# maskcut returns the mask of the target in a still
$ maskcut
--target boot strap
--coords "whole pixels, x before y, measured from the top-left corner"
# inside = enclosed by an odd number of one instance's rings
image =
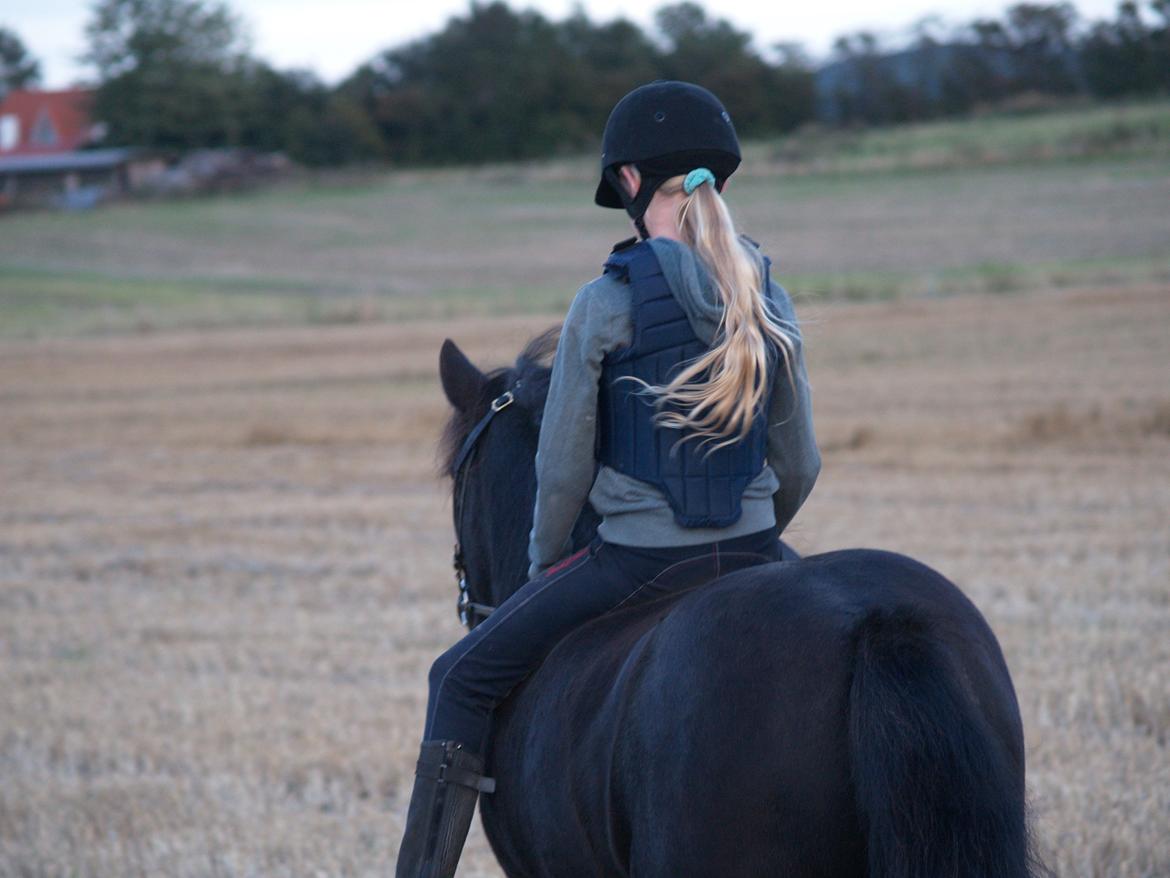
[[[416,776],[436,780],[440,782],[453,783],[474,789],[482,793],[489,794],[494,792],[496,788],[496,783],[494,779],[483,776],[472,771],[444,763],[436,764],[424,764],[420,762],[416,770]]]

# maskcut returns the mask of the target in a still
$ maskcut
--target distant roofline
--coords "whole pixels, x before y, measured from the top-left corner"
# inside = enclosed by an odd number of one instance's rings
[[[79,170],[97,170],[115,167],[128,161],[141,151],[133,148],[107,148],[102,149],[43,154],[30,154],[0,157],[0,174],[21,173],[48,173]]]

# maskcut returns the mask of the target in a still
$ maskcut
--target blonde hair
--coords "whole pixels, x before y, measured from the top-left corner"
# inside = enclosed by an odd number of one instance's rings
[[[656,423],[688,433],[681,442],[696,436],[712,451],[746,437],[768,390],[769,340],[773,343],[784,365],[789,381],[793,381],[792,362],[796,327],[780,319],[766,304],[765,274],[762,266],[748,254],[736,231],[728,208],[713,184],[701,184],[683,199],[677,210],[677,222],[683,241],[696,253],[706,267],[724,308],[714,345],[704,355],[690,362],[666,385],[647,385],[644,392],[656,396]],[[667,196],[683,192],[683,175],[668,179],[659,189]]]

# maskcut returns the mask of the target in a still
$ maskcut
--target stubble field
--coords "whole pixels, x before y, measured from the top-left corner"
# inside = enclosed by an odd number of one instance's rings
[[[582,202],[587,171],[551,167],[414,175],[173,204],[119,206],[96,215],[5,218],[0,254],[0,876],[368,876],[389,874],[402,829],[432,657],[457,637],[448,488],[435,474],[433,447],[447,410],[436,377],[439,344],[452,336],[483,366],[508,363],[529,336],[556,322],[575,286],[592,273],[621,223]],[[939,568],[972,596],[1002,641],[1025,717],[1034,826],[1047,863],[1064,878],[1162,878],[1170,874],[1170,219],[1165,156],[1099,162],[806,176],[745,175],[731,202],[773,255],[803,319],[824,473],[788,536],[806,554],[855,545],[900,550]],[[499,876],[477,824],[460,875]]]
[[[10,343],[0,353],[2,532],[0,555],[0,872],[4,875],[373,875],[387,872],[400,835],[430,658],[460,633],[452,606],[449,502],[433,470],[433,442],[446,410],[434,374],[441,338],[454,335],[483,363],[504,363],[545,319],[165,334],[153,337]],[[902,550],[938,567],[966,588],[1000,636],[1018,688],[1027,727],[1030,791],[1041,844],[1061,876],[1159,876],[1169,874],[1170,583],[1170,297],[1162,287],[804,308],[825,473],[790,534],[805,553],[857,545]],[[477,827],[462,875],[497,875]]]

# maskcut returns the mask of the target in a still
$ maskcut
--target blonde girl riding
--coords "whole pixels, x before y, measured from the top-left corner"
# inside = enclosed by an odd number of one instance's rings
[[[737,234],[720,192],[742,158],[730,117],[715,95],[693,84],[661,80],[634,90],[617,103],[606,125],[596,204],[626,209],[639,235],[613,248],[601,275],[580,289],[565,320],[553,365],[536,460],[537,492],[529,550],[529,581],[433,664],[423,742],[397,868],[397,878],[453,877],[478,796],[509,780],[488,778],[485,762],[493,710],[566,633],[597,616],[704,583],[734,569],[781,559],[778,538],[809,494],[820,468],[800,336],[790,299],[769,276],[769,262],[751,241]],[[585,549],[567,556],[573,526],[587,501],[601,517],[597,538]]]

